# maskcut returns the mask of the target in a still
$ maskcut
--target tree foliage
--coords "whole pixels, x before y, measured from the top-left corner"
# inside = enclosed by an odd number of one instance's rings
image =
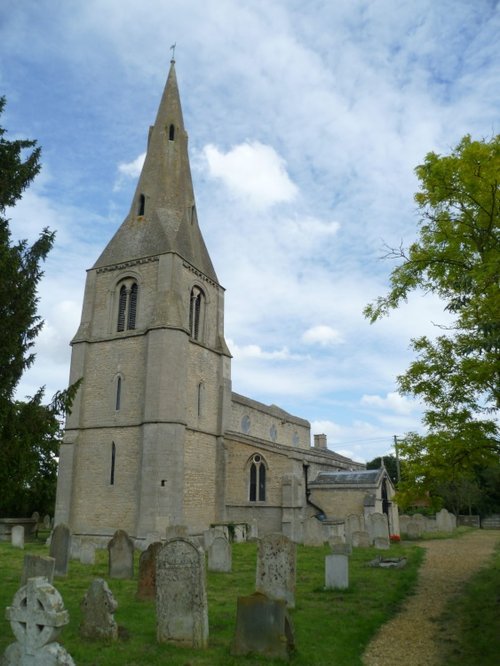
[[[0,499],[0,515],[25,515],[35,509],[47,512],[53,508],[57,465],[56,457],[59,445],[61,428],[60,417],[70,406],[77,387],[57,394],[50,405],[42,405],[43,388],[25,402],[14,400],[15,390],[23,373],[34,361],[33,345],[43,323],[37,312],[37,287],[43,274],[40,266],[47,256],[54,242],[54,233],[45,228],[31,246],[26,240],[12,242],[6,209],[15,205],[40,170],[40,149],[33,140],[10,140],[5,139],[6,130],[0,126],[0,487],[2,491]],[[0,98],[0,115],[5,105],[5,98]]]
[[[398,482],[398,462],[395,456],[391,455],[387,455],[382,457],[377,457],[370,461],[366,465],[367,470],[373,470],[380,469],[383,465],[386,469],[390,479],[391,479],[392,483],[396,486]]]
[[[452,323],[440,327],[440,334],[434,339],[423,336],[410,341],[417,358],[397,380],[401,393],[415,396],[425,403],[424,423],[429,436],[411,439],[405,454],[416,461],[415,479],[422,479],[436,461],[451,475],[464,466],[472,470],[480,458],[484,464],[497,460],[500,453],[498,423],[494,414],[500,405],[500,134],[488,141],[474,141],[467,135],[449,155],[427,154],[424,163],[416,168],[421,188],[415,197],[421,216],[418,239],[409,247],[389,248],[387,256],[401,261],[391,274],[389,293],[366,307],[365,314],[372,323],[400,306],[414,289],[438,295],[443,301],[445,310],[451,315]]]

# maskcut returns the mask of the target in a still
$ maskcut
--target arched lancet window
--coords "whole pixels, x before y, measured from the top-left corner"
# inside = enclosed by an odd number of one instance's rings
[[[249,501],[265,501],[266,497],[266,466],[261,454],[254,454],[251,460],[249,468]]]
[[[116,383],[116,389],[115,410],[119,411],[121,407],[121,395],[122,381],[121,377],[118,377]]]
[[[119,291],[117,330],[119,332],[126,330],[132,330],[136,328],[136,321],[138,294],[138,286],[136,282],[130,279],[121,284]]]
[[[110,485],[114,485],[115,478],[115,474],[116,452],[116,446],[114,442],[112,442],[111,451],[111,459],[110,480]]]
[[[145,198],[144,194],[140,194],[139,198],[138,207],[138,215],[142,217],[145,213]]]
[[[194,286],[191,292],[190,302],[189,321],[190,335],[195,340],[199,340],[201,336],[202,320],[203,315],[204,297],[202,290]]]
[[[169,129],[169,140],[172,141],[175,139],[175,128],[173,124],[170,124]]]

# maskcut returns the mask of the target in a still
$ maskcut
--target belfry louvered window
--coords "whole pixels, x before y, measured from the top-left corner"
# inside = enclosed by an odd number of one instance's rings
[[[189,318],[189,325],[191,337],[195,340],[199,340],[201,336],[204,301],[204,293],[197,287],[193,287],[191,292]]]
[[[121,332],[125,330],[132,330],[136,328],[136,322],[138,295],[138,286],[136,282],[131,280],[121,284],[119,291],[118,306],[117,331]]]

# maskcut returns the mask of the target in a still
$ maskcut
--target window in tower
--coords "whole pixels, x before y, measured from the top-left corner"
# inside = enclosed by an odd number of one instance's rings
[[[120,376],[118,376],[116,383],[116,390],[115,411],[119,411],[121,407],[121,396],[122,380]]]
[[[136,321],[138,297],[138,283],[130,279],[121,283],[119,290],[117,326],[117,331],[121,332],[125,330],[134,330],[136,327]]]
[[[170,124],[169,129],[169,141],[173,141],[175,137],[175,129],[173,124]]]
[[[249,500],[253,502],[258,501],[265,501],[266,497],[266,465],[263,458],[260,454],[254,454],[250,460],[249,471]]]
[[[110,480],[110,485],[114,485],[115,478],[115,474],[116,452],[116,446],[114,442],[112,442],[111,451],[111,459]]]
[[[204,303],[204,295],[201,289],[197,287],[193,287],[191,291],[190,301],[189,322],[190,335],[195,340],[199,340],[202,332],[202,323]]]
[[[142,217],[145,213],[145,196],[144,194],[140,194],[139,198],[138,207],[138,215]]]
[[[199,418],[203,415],[204,407],[204,400],[205,386],[203,382],[198,383],[197,400],[197,412]]]

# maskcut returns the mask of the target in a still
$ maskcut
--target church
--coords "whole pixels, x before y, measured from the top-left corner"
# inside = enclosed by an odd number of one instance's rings
[[[312,447],[309,422],[273,405],[266,405],[231,391],[231,354],[224,337],[224,289],[220,284],[199,227],[175,66],[173,59],[155,122],[149,130],[146,157],[128,215],[87,274],[80,326],[72,341],[70,383],[83,379],[66,426],[60,453],[55,522],[67,524],[75,536],[98,538],[107,537],[122,528],[137,541],[176,525],[186,525],[189,533],[197,536],[213,524],[254,525],[259,534],[278,531],[301,542],[307,521],[333,523],[342,517],[335,514],[334,487],[319,474],[363,474],[364,466],[327,449],[325,435],[316,435]],[[386,474],[366,491],[381,503],[382,482],[387,489]],[[328,515],[315,497],[314,485],[319,498],[331,487]]]

